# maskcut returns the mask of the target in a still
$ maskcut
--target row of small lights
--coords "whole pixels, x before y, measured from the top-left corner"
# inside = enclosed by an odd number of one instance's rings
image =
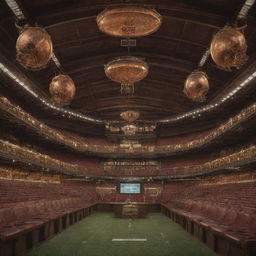
[[[73,117],[74,118],[79,118],[80,120],[100,123],[104,123],[104,121],[80,114],[73,111],[55,106],[45,99],[41,97],[32,89],[24,82],[19,78],[9,69],[1,62],[0,63],[0,68],[4,74],[8,76],[21,86],[33,96],[39,100],[49,108],[63,113],[62,115],[63,117],[67,116],[69,118]],[[241,83],[235,88],[230,92],[224,96],[216,103],[207,105],[203,107],[197,109],[175,117],[170,119],[164,119],[159,121],[159,123],[166,123],[168,122],[181,120],[186,118],[191,117],[195,118],[197,116],[199,117],[203,113],[218,107],[236,94],[250,82],[256,77],[256,71],[255,71]]]
[[[1,62],[0,63],[0,68],[5,75],[6,75],[12,79],[17,83],[24,89],[28,92],[34,97],[36,98],[44,104],[49,108],[55,110],[55,111],[59,111],[63,113],[62,115],[63,117],[66,116],[70,118],[72,117],[74,118],[78,118],[83,121],[88,121],[100,123],[105,123],[101,120],[97,119],[87,116],[83,115],[73,111],[71,111],[67,109],[58,107],[53,104],[52,104],[34,91],[35,90],[31,89],[29,85],[28,85],[15,75],[11,70],[6,67],[6,65]]]
[[[53,170],[53,169],[42,167],[43,166],[37,163],[35,164],[30,162],[26,160],[26,161],[17,160],[15,159],[11,159],[12,163],[21,162],[30,166],[32,166],[32,164],[38,166],[40,166],[42,171],[48,172],[52,172]],[[84,175],[85,174],[71,172],[67,171],[61,170],[60,174],[71,175],[77,174],[76,175],[76,176],[80,176],[86,179],[88,179],[92,178],[92,177]],[[29,151],[33,152],[34,151],[29,150]]]
[[[203,107],[197,109],[193,111],[188,112],[184,114],[178,115],[176,117],[168,119],[164,119],[159,121],[161,123],[165,123],[173,121],[176,121],[184,119],[188,117],[197,118],[195,117],[200,117],[202,113],[206,112],[213,109],[217,107],[226,101],[233,96],[239,91],[254,78],[256,77],[256,72],[254,72],[246,79],[229,93],[216,103],[212,104],[209,104]],[[243,6],[237,16],[237,18],[241,18],[241,19],[246,17],[249,11],[255,2],[255,0],[246,0]],[[203,67],[203,66],[207,60],[210,55],[210,51],[208,48],[203,55],[199,63],[199,67]]]
[[[204,107],[202,107],[193,111],[188,112],[184,114],[176,116],[175,118],[162,120],[162,122],[166,122],[173,121],[181,120],[187,117],[189,117],[196,118],[196,114],[199,117],[203,113],[207,111],[211,110],[217,107],[226,101],[233,96],[247,84],[254,78],[256,77],[256,72],[254,72],[238,86],[216,103],[214,104],[210,104]],[[249,11],[253,4],[254,4],[255,0],[246,0],[242,8],[238,14],[237,18],[242,18],[246,17]],[[200,61],[199,66],[202,67],[205,63],[210,54],[210,50],[208,48]]]
[[[69,118],[74,117],[84,121],[90,121],[100,123],[104,123],[104,121],[80,114],[79,113],[62,108],[56,106],[52,104],[48,101],[39,96],[36,92],[31,89],[22,81],[17,77],[7,68],[6,68],[4,64],[0,62],[0,68],[9,76],[13,79],[31,94],[38,99],[48,107],[55,110],[63,113],[62,115],[63,117],[67,116]],[[213,109],[217,107],[226,101],[233,96],[254,78],[256,77],[256,72],[251,75],[238,86],[225,96],[221,100],[214,104],[210,104],[192,111],[182,114],[170,119],[164,119],[159,121],[160,123],[164,123],[168,122],[181,120],[190,117],[195,118],[201,116],[201,114],[205,112]],[[22,11],[16,1],[12,0],[6,0],[7,5],[8,5],[18,19],[24,19],[25,17]],[[242,8],[238,14],[238,17],[245,17],[252,6],[256,0],[246,0]],[[209,48],[200,60],[200,65],[205,62],[209,55]],[[58,68],[60,65],[59,61],[54,54],[53,60]]]
[[[58,107],[46,100],[41,97],[33,90],[8,69],[4,64],[0,62],[0,69],[19,84],[32,95],[36,98],[38,99],[44,104],[51,109],[62,112],[62,116],[65,117],[65,116],[69,118],[74,117],[72,118],[77,118],[83,121],[90,121],[100,123],[104,123],[103,121],[88,116],[82,115],[76,112],[72,111],[62,108]],[[16,1],[10,0],[6,0],[7,5],[8,5],[15,15],[18,20],[22,20],[26,19],[26,18],[23,12],[20,8]],[[58,59],[54,53],[52,55],[52,59],[56,66],[60,69],[61,65]]]
[[[188,117],[196,118],[196,116],[199,117],[203,113],[218,107],[236,94],[250,82],[256,77],[256,71],[255,71],[241,83],[229,93],[222,97],[222,99],[217,102],[216,103],[207,105],[203,107],[197,109],[193,111],[188,112],[184,114],[176,116],[175,118],[167,119],[160,120],[160,123],[166,123],[171,121],[175,121],[184,119]]]

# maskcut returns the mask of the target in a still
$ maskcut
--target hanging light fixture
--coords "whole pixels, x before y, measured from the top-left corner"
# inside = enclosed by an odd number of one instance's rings
[[[201,70],[197,70],[193,72],[187,77],[187,78],[184,85],[184,89],[183,91],[186,96],[193,101],[200,102],[204,101],[205,99],[205,97],[209,89],[209,85],[208,78],[205,72],[199,71]]]
[[[100,30],[105,33],[112,36],[121,37],[139,37],[148,35],[158,30],[162,22],[161,15],[157,12],[155,10],[143,7],[133,6],[127,6],[111,9],[107,9],[100,13],[97,17],[97,24]]]
[[[73,99],[75,95],[76,89],[75,85],[73,81],[69,76],[60,74],[54,77],[51,82],[49,87],[49,91],[52,97],[52,101],[57,104],[62,106],[70,104],[70,103]]]
[[[44,68],[51,58],[53,53],[53,47],[50,35],[42,28],[36,27],[25,26],[22,30],[16,42],[16,49],[17,53],[16,57],[18,62],[24,67],[29,69],[38,70]]]
[[[149,67],[147,63],[141,59],[133,56],[122,56],[124,57],[119,57],[117,58],[105,65],[105,73],[108,78],[113,81],[119,83],[123,85],[130,85],[135,83],[138,82],[143,79],[148,75]]]
[[[211,56],[214,61],[220,68],[228,71],[239,68],[246,62],[247,58],[246,52],[247,46],[246,40],[244,35],[239,29],[231,27],[225,27],[217,32],[214,36],[211,42],[210,49]]]
[[[125,135],[130,136],[135,134],[137,130],[137,127],[136,126],[132,124],[129,124],[124,126],[120,129],[123,131]]]
[[[139,112],[135,111],[124,111],[126,112],[122,112],[120,115],[122,118],[128,122],[133,122],[139,118],[140,114]]]

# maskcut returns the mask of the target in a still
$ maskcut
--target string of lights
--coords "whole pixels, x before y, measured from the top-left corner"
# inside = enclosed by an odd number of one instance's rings
[[[179,151],[183,151],[188,150],[194,148],[200,147],[216,139],[238,125],[250,118],[256,115],[256,103],[253,104],[243,109],[236,115],[232,117],[224,123],[198,138],[176,144],[158,145],[141,145],[141,147],[131,148],[124,148],[117,144],[97,144],[94,142],[90,142],[90,139],[83,140],[74,138],[63,134],[57,130],[50,127],[46,125],[42,122],[38,120],[25,111],[20,107],[11,103],[5,96],[0,96],[0,108],[26,124],[29,127],[38,133],[46,138],[81,152],[106,153],[116,153],[129,152],[150,153],[154,152],[161,153],[171,153]]]
[[[21,81],[7,66],[0,62],[0,69],[10,77],[18,84],[25,89],[34,97],[42,103],[46,107],[62,114],[63,117],[76,119],[84,121],[89,121],[97,123],[103,123],[107,124],[115,122],[113,121],[106,121],[98,119],[93,118],[80,113],[56,106],[46,99],[42,97],[38,97],[38,95],[33,88],[33,86],[27,84],[27,82]],[[215,102],[207,104],[202,107],[193,110],[170,118],[165,118],[157,121],[159,123],[169,123],[178,121],[193,117],[194,118],[200,117],[203,114],[212,111],[217,108],[235,95],[252,80],[256,77],[256,72],[253,72],[241,83],[222,95],[221,99],[220,99]],[[235,20],[240,19],[245,19],[248,13],[255,2],[255,0],[246,0],[239,12]],[[26,18],[24,14],[19,6],[15,0],[6,0],[6,2],[15,15],[19,19],[24,19]],[[202,67],[206,61],[209,55],[209,49],[207,49],[205,53],[202,57],[198,66]],[[53,55],[53,60],[57,60],[56,62],[56,66],[59,66],[60,64],[55,55]],[[129,27],[127,32],[131,32]]]
[[[79,165],[72,164],[53,158],[50,156],[36,151],[29,148],[19,146],[19,145],[11,143],[7,141],[0,139],[0,154],[10,159],[16,160],[30,164],[38,165],[38,166],[55,170],[61,170],[67,174],[76,174],[87,175],[88,169]],[[209,161],[199,165],[189,166],[184,166],[184,169],[193,174],[199,173],[211,170],[237,166],[245,161],[248,162],[246,163],[255,161],[256,153],[256,145],[247,145],[247,146],[233,153],[226,156],[219,157],[211,161]]]

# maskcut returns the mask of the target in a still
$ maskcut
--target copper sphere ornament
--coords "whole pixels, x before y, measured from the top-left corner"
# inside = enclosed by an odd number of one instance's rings
[[[148,35],[158,30],[162,22],[161,16],[159,13],[152,9],[142,7],[132,6],[127,6],[111,9],[107,9],[100,13],[97,17],[97,24],[100,30],[105,33],[112,36],[121,37],[139,37]]]
[[[123,112],[120,114],[121,118],[122,118],[128,122],[133,122],[139,118],[140,114],[140,113],[136,111],[130,111],[132,110]]]
[[[133,84],[143,79],[148,75],[149,67],[147,63],[141,59],[136,57],[130,56],[122,56],[124,57],[119,57],[117,58],[105,65],[105,73],[108,78],[113,81],[122,84]]]
[[[208,79],[206,73],[205,73],[201,71],[194,71],[188,76],[185,82],[184,89],[183,91],[186,96],[193,101],[200,102],[204,101],[206,95],[209,90],[209,84]]]
[[[76,89],[75,85],[73,81],[69,76],[65,75],[57,75],[59,76],[55,76],[52,80],[49,87],[49,91],[52,97],[52,101],[57,104],[62,106],[70,104],[70,103],[73,99],[75,95]]]
[[[17,54],[16,57],[18,62],[24,67],[29,69],[38,70],[44,68],[51,58],[53,51],[53,47],[50,35],[43,29],[39,27],[25,27],[22,31],[18,38],[16,42],[16,50]]]
[[[229,27],[225,27],[215,34],[211,42],[210,51],[212,58],[217,65],[221,68],[228,71],[239,68],[246,62],[247,58],[246,52],[247,50],[247,45],[245,37],[243,33],[235,28]]]

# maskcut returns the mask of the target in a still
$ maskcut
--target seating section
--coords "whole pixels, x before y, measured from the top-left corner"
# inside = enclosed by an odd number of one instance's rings
[[[246,183],[214,185],[205,185],[196,186],[192,183],[185,185],[180,183],[166,185],[162,197],[162,204],[164,205],[165,209],[169,211],[170,217],[192,233],[196,231],[192,229],[196,226],[200,229],[209,231],[216,235],[221,236],[235,243],[244,244],[248,242],[253,242],[255,245],[256,237],[256,184],[252,182],[253,183]],[[205,236],[200,239],[206,240]],[[191,225],[193,226],[191,231]]]
[[[125,202],[129,196],[129,201],[150,204],[157,204],[161,203],[163,212],[188,231],[221,255],[234,256],[246,255],[247,256],[256,255],[256,183],[247,181],[232,183],[219,179],[218,183],[210,181],[173,182],[164,184],[144,184],[144,193],[131,195],[120,194],[117,187],[111,183],[95,185],[95,184],[77,180],[60,180],[60,183],[47,183],[16,181],[0,181],[0,255],[9,256],[24,254],[27,250],[87,216],[97,209],[97,203],[114,203]]]
[[[41,242],[87,216],[92,212],[96,198],[95,188],[92,184],[66,181],[62,181],[61,184],[49,184],[12,181],[11,186],[9,181],[0,181],[0,255],[10,256],[15,255],[21,255],[30,248]]]
[[[173,202],[164,205],[175,213],[179,214],[188,218],[201,225],[212,229],[213,231],[222,233],[231,238],[235,240],[256,239],[256,216],[250,215],[247,213],[243,212],[241,208],[236,209],[227,205],[223,204],[212,203],[211,201],[197,200],[198,201],[189,200],[185,200],[181,202]]]
[[[67,214],[74,212],[83,208],[87,208],[91,204],[85,202],[79,198],[65,198],[63,199],[54,200],[48,201],[39,201],[31,203],[18,203],[12,208],[4,208],[0,209],[0,238],[3,240],[10,239],[18,233],[27,231],[34,227],[42,225],[50,220],[55,219]]]
[[[0,180],[0,207],[5,208],[12,207],[16,203],[26,202],[30,201],[33,203],[34,201],[43,200],[46,198],[49,200],[60,199],[67,197],[80,197],[82,194],[85,201],[95,201],[96,197],[95,188],[93,184],[79,182],[80,181],[67,181],[63,180],[60,184],[48,183],[31,182],[17,181],[8,181]]]

